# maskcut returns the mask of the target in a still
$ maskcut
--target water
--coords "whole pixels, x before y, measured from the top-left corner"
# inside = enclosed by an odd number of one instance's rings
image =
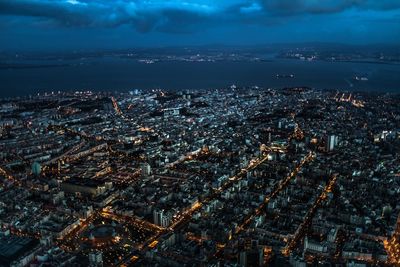
[[[308,86],[320,89],[334,89],[391,92],[400,92],[400,65],[369,63],[327,62],[319,61],[309,62],[297,60],[286,60],[282,59],[262,62],[160,62],[153,64],[144,64],[130,59],[108,58],[102,58],[83,61],[70,62],[64,66],[38,68],[0,69],[0,96],[4,97],[26,95],[44,91],[71,90],[103,90],[112,91],[116,90],[147,89],[161,88],[168,90],[220,88],[235,84],[239,86],[256,86],[278,88],[289,86]],[[368,81],[357,82],[352,79],[356,75],[360,75],[368,78]],[[296,78],[276,78],[276,74],[294,74]]]

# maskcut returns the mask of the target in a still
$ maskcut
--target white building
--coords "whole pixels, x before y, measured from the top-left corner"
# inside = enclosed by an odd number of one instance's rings
[[[326,150],[329,151],[333,151],[338,144],[338,136],[334,135],[329,135],[327,138]]]
[[[102,267],[103,265],[102,252],[98,251],[94,252],[91,252],[89,255],[89,263],[91,267]]]
[[[141,166],[141,173],[143,177],[146,177],[151,175],[151,166],[147,163],[142,163]]]
[[[166,212],[163,210],[154,210],[153,213],[153,220],[154,224],[164,227],[168,227],[171,223],[172,217],[170,213]]]

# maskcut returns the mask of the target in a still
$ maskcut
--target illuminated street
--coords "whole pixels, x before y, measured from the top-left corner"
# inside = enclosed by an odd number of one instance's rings
[[[327,92],[304,87],[280,89],[239,89],[233,86],[222,90],[168,92],[161,89],[147,92],[111,93],[77,92],[38,96],[27,100],[15,101],[2,109],[16,124],[4,126],[1,144],[0,180],[1,188],[0,208],[4,242],[27,244],[25,249],[35,254],[35,261],[57,265],[60,261],[88,266],[94,262],[108,266],[280,266],[301,266],[333,263],[341,265],[357,263],[399,265],[398,190],[400,173],[397,153],[399,133],[394,126],[398,121],[398,99],[386,96],[372,97],[367,94]],[[14,111],[14,106],[26,112],[23,119]],[[364,115],[367,108],[371,115]]]

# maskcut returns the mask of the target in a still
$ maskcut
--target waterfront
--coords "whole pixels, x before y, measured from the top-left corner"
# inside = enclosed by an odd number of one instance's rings
[[[288,60],[278,59],[269,61],[255,62],[183,62],[177,61],[159,62],[152,64],[141,63],[134,60],[112,57],[114,58],[100,58],[70,61],[66,62],[55,62],[61,66],[18,68],[0,68],[0,83],[1,96],[5,97],[26,95],[39,92],[57,90],[105,90],[110,91],[119,90],[124,91],[136,88],[143,89],[151,89],[160,88],[168,90],[198,89],[221,88],[235,84],[239,86],[254,86],[279,88],[287,86],[308,86],[319,89],[335,89],[363,91],[398,92],[400,88],[400,65],[391,64],[336,62]],[[353,77],[357,75],[367,76],[368,81],[354,81]],[[295,74],[295,78],[277,78],[276,74],[283,75]],[[43,65],[54,65],[54,62],[47,62]]]

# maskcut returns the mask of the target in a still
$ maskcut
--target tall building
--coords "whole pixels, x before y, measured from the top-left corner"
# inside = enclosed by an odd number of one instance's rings
[[[89,255],[89,265],[92,267],[102,267],[103,265],[102,252],[100,251],[94,251],[96,252],[91,252]]]
[[[142,163],[141,166],[141,173],[143,177],[147,177],[147,176],[151,175],[151,168],[149,164],[147,163]]]
[[[32,173],[36,176],[39,176],[41,172],[41,166],[38,162],[34,162],[32,165],[32,169],[31,167],[32,171],[31,169]]]
[[[252,249],[248,249],[240,252],[238,255],[238,264],[240,267],[257,266],[265,266],[264,261],[264,252],[263,248],[259,248],[253,247]]]
[[[247,265],[247,252],[245,251],[243,251],[239,253],[239,266],[244,267],[248,266]]]
[[[153,223],[157,225],[160,225],[161,219],[160,219],[162,215],[163,211],[161,210],[162,211],[156,210],[154,210],[153,213]]]
[[[170,225],[171,221],[171,217],[172,217],[169,213],[164,211],[165,210],[154,210],[153,213],[153,220],[154,224],[164,227],[168,227]]]
[[[329,135],[328,137],[327,135],[326,150],[327,151],[333,151],[337,145],[338,143],[338,136],[334,135]]]

